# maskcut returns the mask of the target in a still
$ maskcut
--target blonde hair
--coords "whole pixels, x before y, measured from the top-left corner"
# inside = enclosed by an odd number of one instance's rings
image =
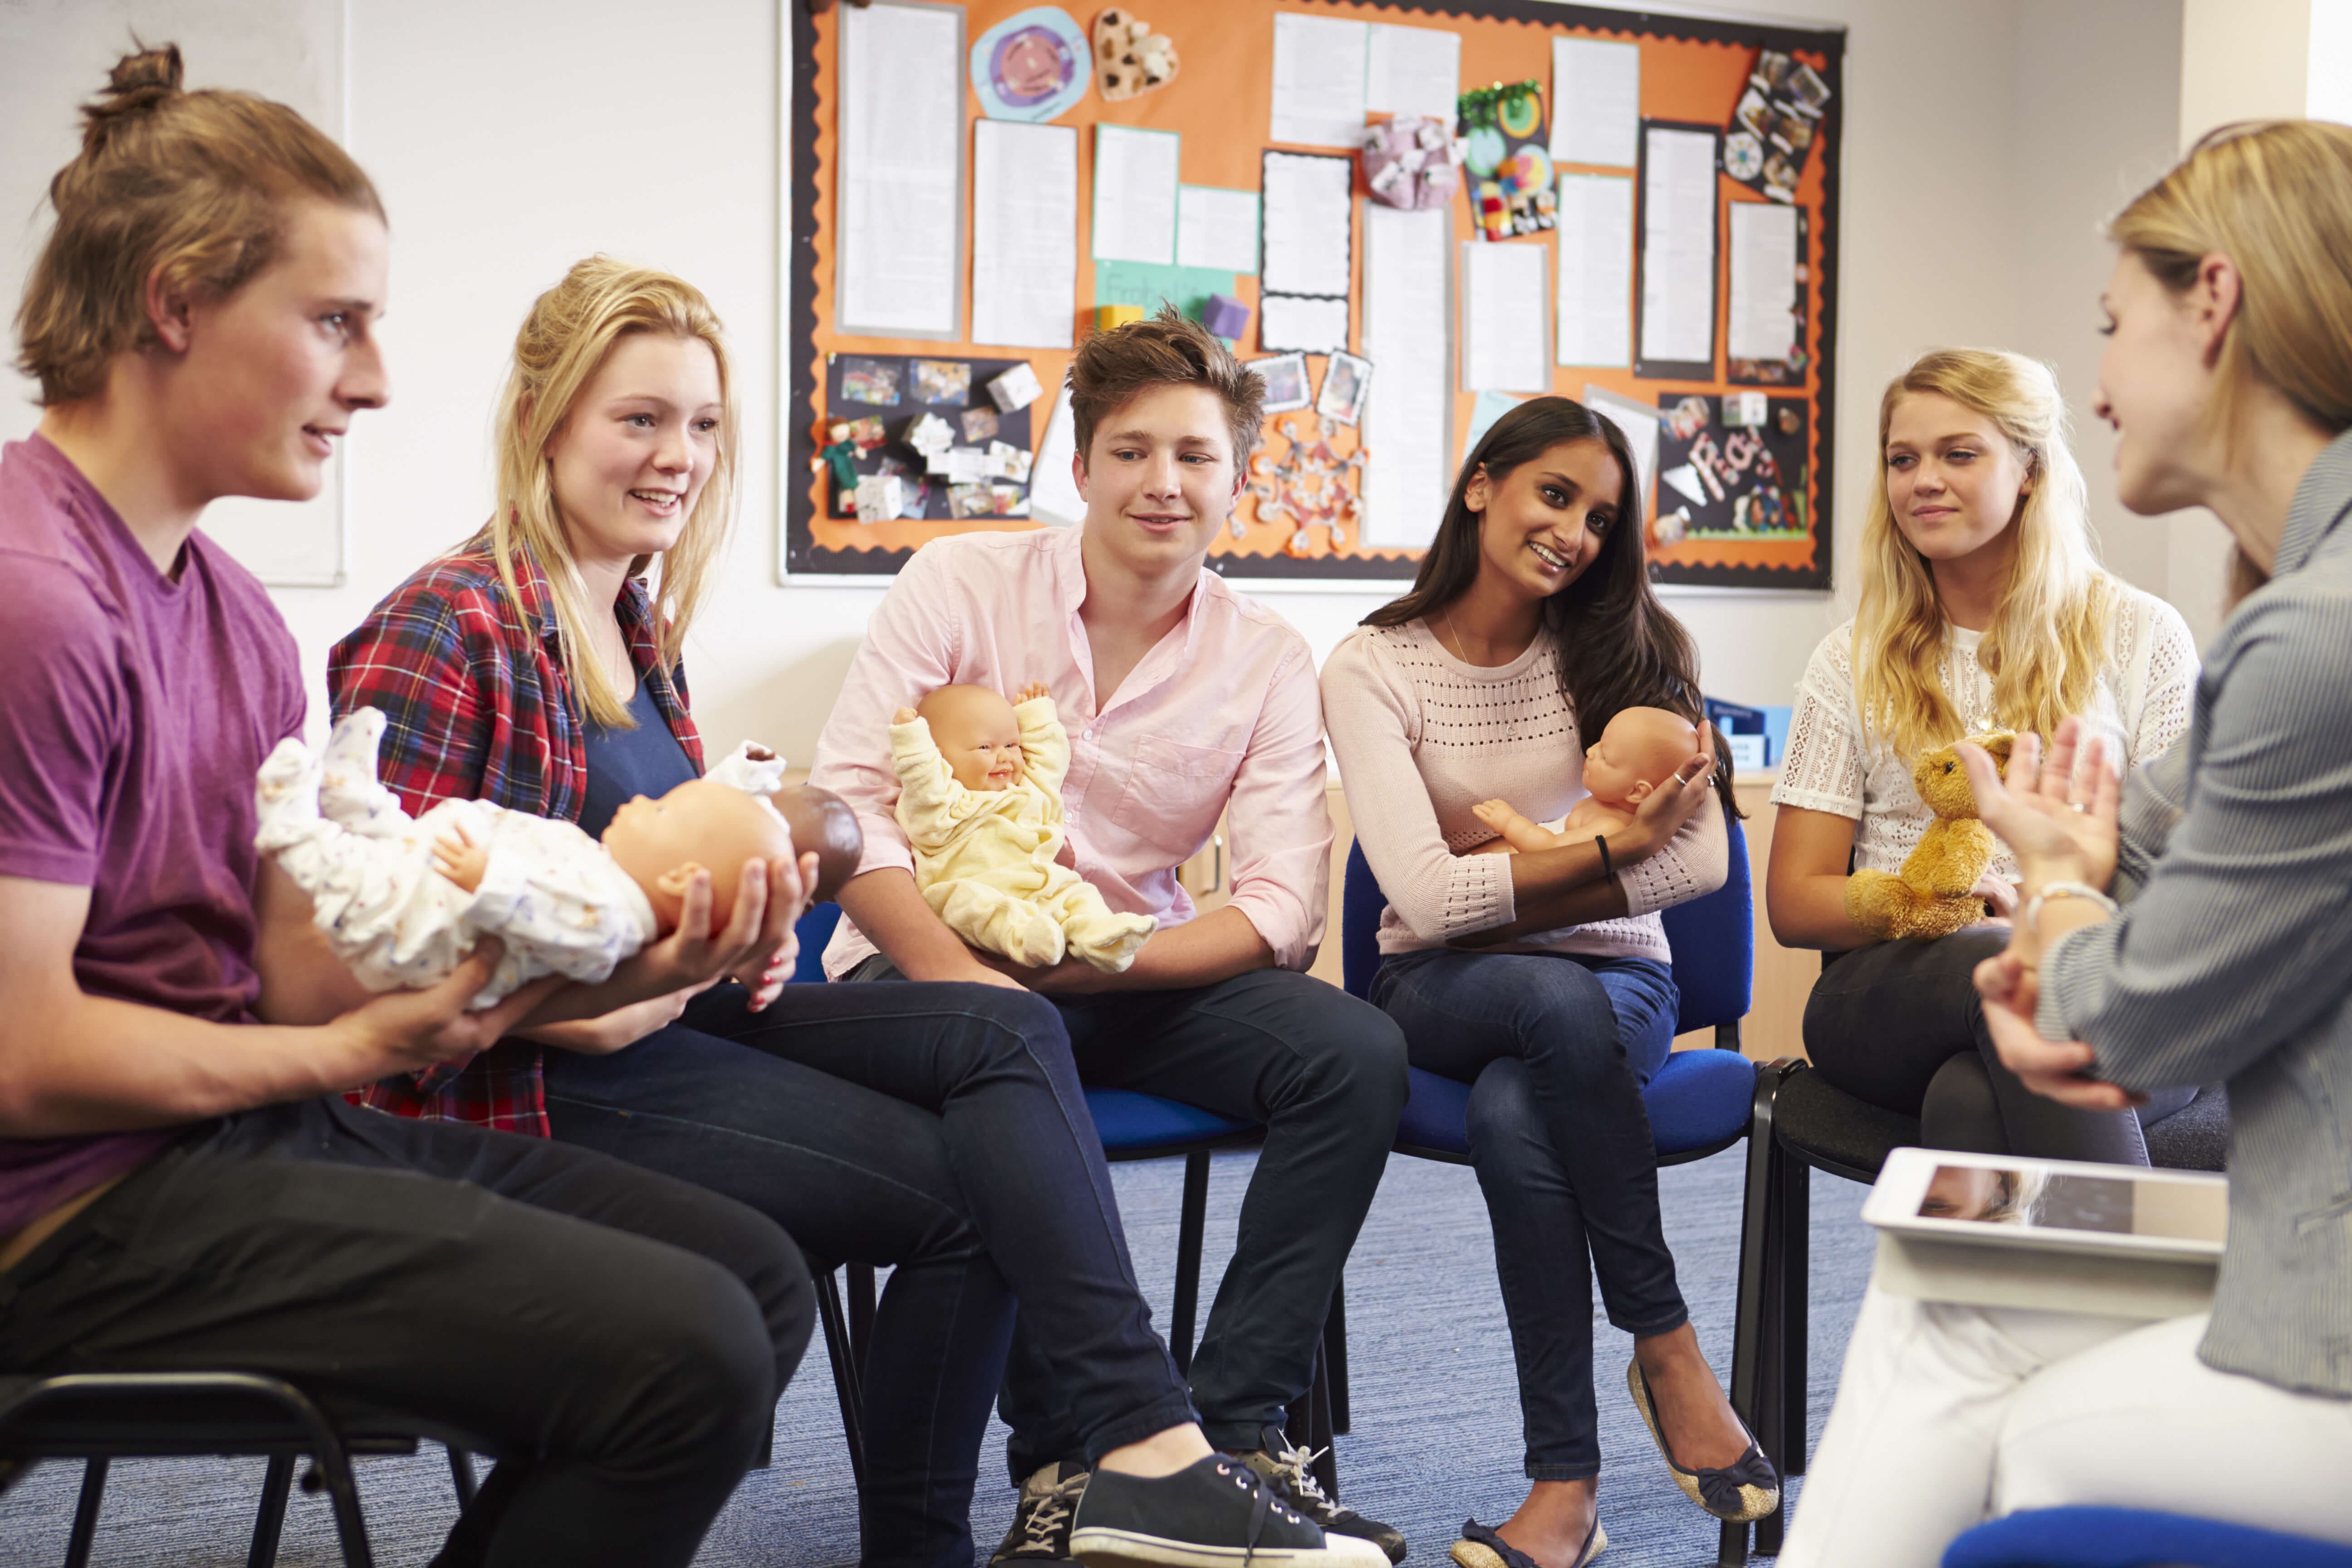
[[[2087,528],[2086,486],[2066,440],[2067,414],[2053,372],[2042,362],[2000,351],[1958,349],[1930,352],[1890,383],[1882,399],[1878,426],[1881,474],[1872,488],[1861,548],[1862,587],[1853,636],[1854,678],[1863,720],[1906,760],[1961,736],[1962,725],[1939,673],[1948,627],[1927,561],[1900,532],[1887,499],[1884,455],[1894,410],[1905,395],[1941,395],[1992,423],[2022,458],[2031,483],[2013,522],[2014,549],[1994,616],[1979,647],[1979,661],[1993,675],[1993,726],[2051,735],[2063,716],[2090,708],[2115,607],[2114,582],[2101,567]]]
[[[152,346],[158,339],[145,302],[149,279],[157,276],[167,291],[212,300],[228,297],[268,266],[282,241],[289,203],[309,196],[383,218],[383,205],[367,175],[332,140],[285,105],[236,90],[183,91],[184,63],[176,44],[126,54],[113,68],[101,100],[83,106],[82,150],[52,178],[47,194],[58,218],[31,269],[16,312],[17,367],[40,383],[39,405],[52,407],[100,394],[115,355]]]
[[[2110,237],[2175,294],[2192,287],[2206,255],[2229,256],[2244,283],[2237,310],[2220,349],[2215,398],[2209,415],[2230,440],[2235,437],[2243,389],[2251,380],[2270,385],[2322,430],[2339,433],[2352,423],[2352,286],[2344,260],[2352,254],[2352,126],[2296,119],[2223,126],[2203,136],[2184,160],[2125,207],[2109,226]],[[2231,603],[2260,584],[2265,575],[2240,552],[2232,563]]]
[[[1987,1210],[1978,1217],[1983,1223],[2032,1225],[2037,1217],[2036,1211],[2051,1177],[2045,1173],[2002,1169],[1994,1173],[1993,1194]]]
[[[676,669],[688,628],[711,583],[730,528],[739,425],[721,324],[702,293],[675,277],[597,255],[575,264],[559,284],[538,298],[517,335],[513,365],[498,410],[495,437],[499,504],[485,531],[507,592],[520,601],[513,562],[519,547],[530,550],[549,580],[562,661],[587,718],[604,728],[630,728],[629,694],[618,688],[597,658],[583,656],[592,616],[610,614],[610,606],[590,605],[556,504],[547,448],[570,418],[574,403],[622,337],[645,331],[707,343],[717,363],[721,404],[717,459],[676,544],[664,552],[651,601],[664,666]],[[632,576],[645,574],[651,557],[638,557],[629,568]]]

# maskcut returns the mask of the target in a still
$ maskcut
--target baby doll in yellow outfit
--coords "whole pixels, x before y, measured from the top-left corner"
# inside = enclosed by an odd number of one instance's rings
[[[893,764],[901,786],[895,815],[914,849],[916,884],[930,908],[966,942],[1025,965],[1047,967],[1072,954],[1107,973],[1123,972],[1158,923],[1151,916],[1113,913],[1097,890],[1056,859],[1065,838],[1059,790],[1070,762],[1069,742],[1046,688],[1034,683],[1020,692],[1017,706],[989,689],[967,685],[943,686],[895,714],[890,732]]]

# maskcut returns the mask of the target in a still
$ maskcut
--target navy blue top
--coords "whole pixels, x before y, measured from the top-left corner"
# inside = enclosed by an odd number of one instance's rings
[[[628,707],[635,729],[606,729],[591,721],[583,725],[586,762],[586,783],[579,826],[591,836],[599,837],[619,807],[638,795],[657,797],[699,775],[670,728],[641,676]]]

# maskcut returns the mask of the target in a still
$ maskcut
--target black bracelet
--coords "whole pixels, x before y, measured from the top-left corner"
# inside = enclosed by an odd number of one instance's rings
[[[1611,855],[1606,842],[1605,836],[1596,835],[1594,841],[1600,854],[1604,879],[1613,879],[1614,873]]]

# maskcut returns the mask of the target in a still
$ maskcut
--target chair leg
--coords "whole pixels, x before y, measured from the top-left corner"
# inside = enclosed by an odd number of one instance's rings
[[[296,1457],[288,1453],[274,1454],[268,1459],[246,1568],[275,1568],[282,1536],[284,1518],[294,1477]]]
[[[461,1512],[471,1506],[478,1493],[478,1486],[469,1454],[462,1448],[452,1447],[447,1448],[447,1458],[452,1476],[453,1487]]]
[[[1206,1151],[1197,1151],[1186,1156],[1180,1218],[1179,1247],[1169,1344],[1179,1374],[1190,1378],[1204,1241],[1206,1201],[1210,1163]]]
[[[1336,1285],[1323,1335],[1323,1353],[1329,1374],[1331,1418],[1331,1429],[1335,1435],[1348,1435],[1351,1426],[1343,1279]]]
[[[1752,1104],[1745,1181],[1736,1303],[1730,1400],[1734,1411],[1769,1453],[1779,1436],[1761,1416],[1762,1394],[1773,1372],[1771,1353],[1778,1335],[1770,1320],[1777,1298],[1771,1289],[1776,1237],[1772,1224],[1775,1190],[1782,1184],[1780,1152],[1774,1129],[1778,1089],[1792,1064],[1777,1061],[1759,1069]],[[1742,1568],[1748,1557],[1748,1528],[1726,1522],[1719,1532],[1719,1568]]]
[[[1783,1428],[1780,1465],[1783,1475],[1804,1475],[1807,1462],[1810,1214],[1810,1168],[1803,1160],[1784,1155],[1782,1193],[1783,1240],[1780,1266],[1781,1302],[1780,1316],[1780,1399]]]
[[[314,1471],[305,1481],[305,1489],[323,1489],[328,1493],[346,1568],[374,1568],[354,1478],[348,1456],[331,1428],[317,1432],[313,1437]]]
[[[877,1287],[876,1269],[872,1264],[852,1263],[845,1266],[847,1288],[848,1342],[854,1362],[861,1376],[866,1366],[877,1310]]]
[[[821,1324],[833,1372],[845,1436],[856,1484],[863,1490],[862,1397],[860,1372],[833,1270],[828,1268],[812,1268]],[[866,1277],[870,1284],[872,1275],[869,1268]]]
[[[87,1568],[96,1529],[102,1508],[104,1491],[110,1462],[105,1458],[92,1457],[85,1460],[85,1472],[68,1546],[65,1568]]]

